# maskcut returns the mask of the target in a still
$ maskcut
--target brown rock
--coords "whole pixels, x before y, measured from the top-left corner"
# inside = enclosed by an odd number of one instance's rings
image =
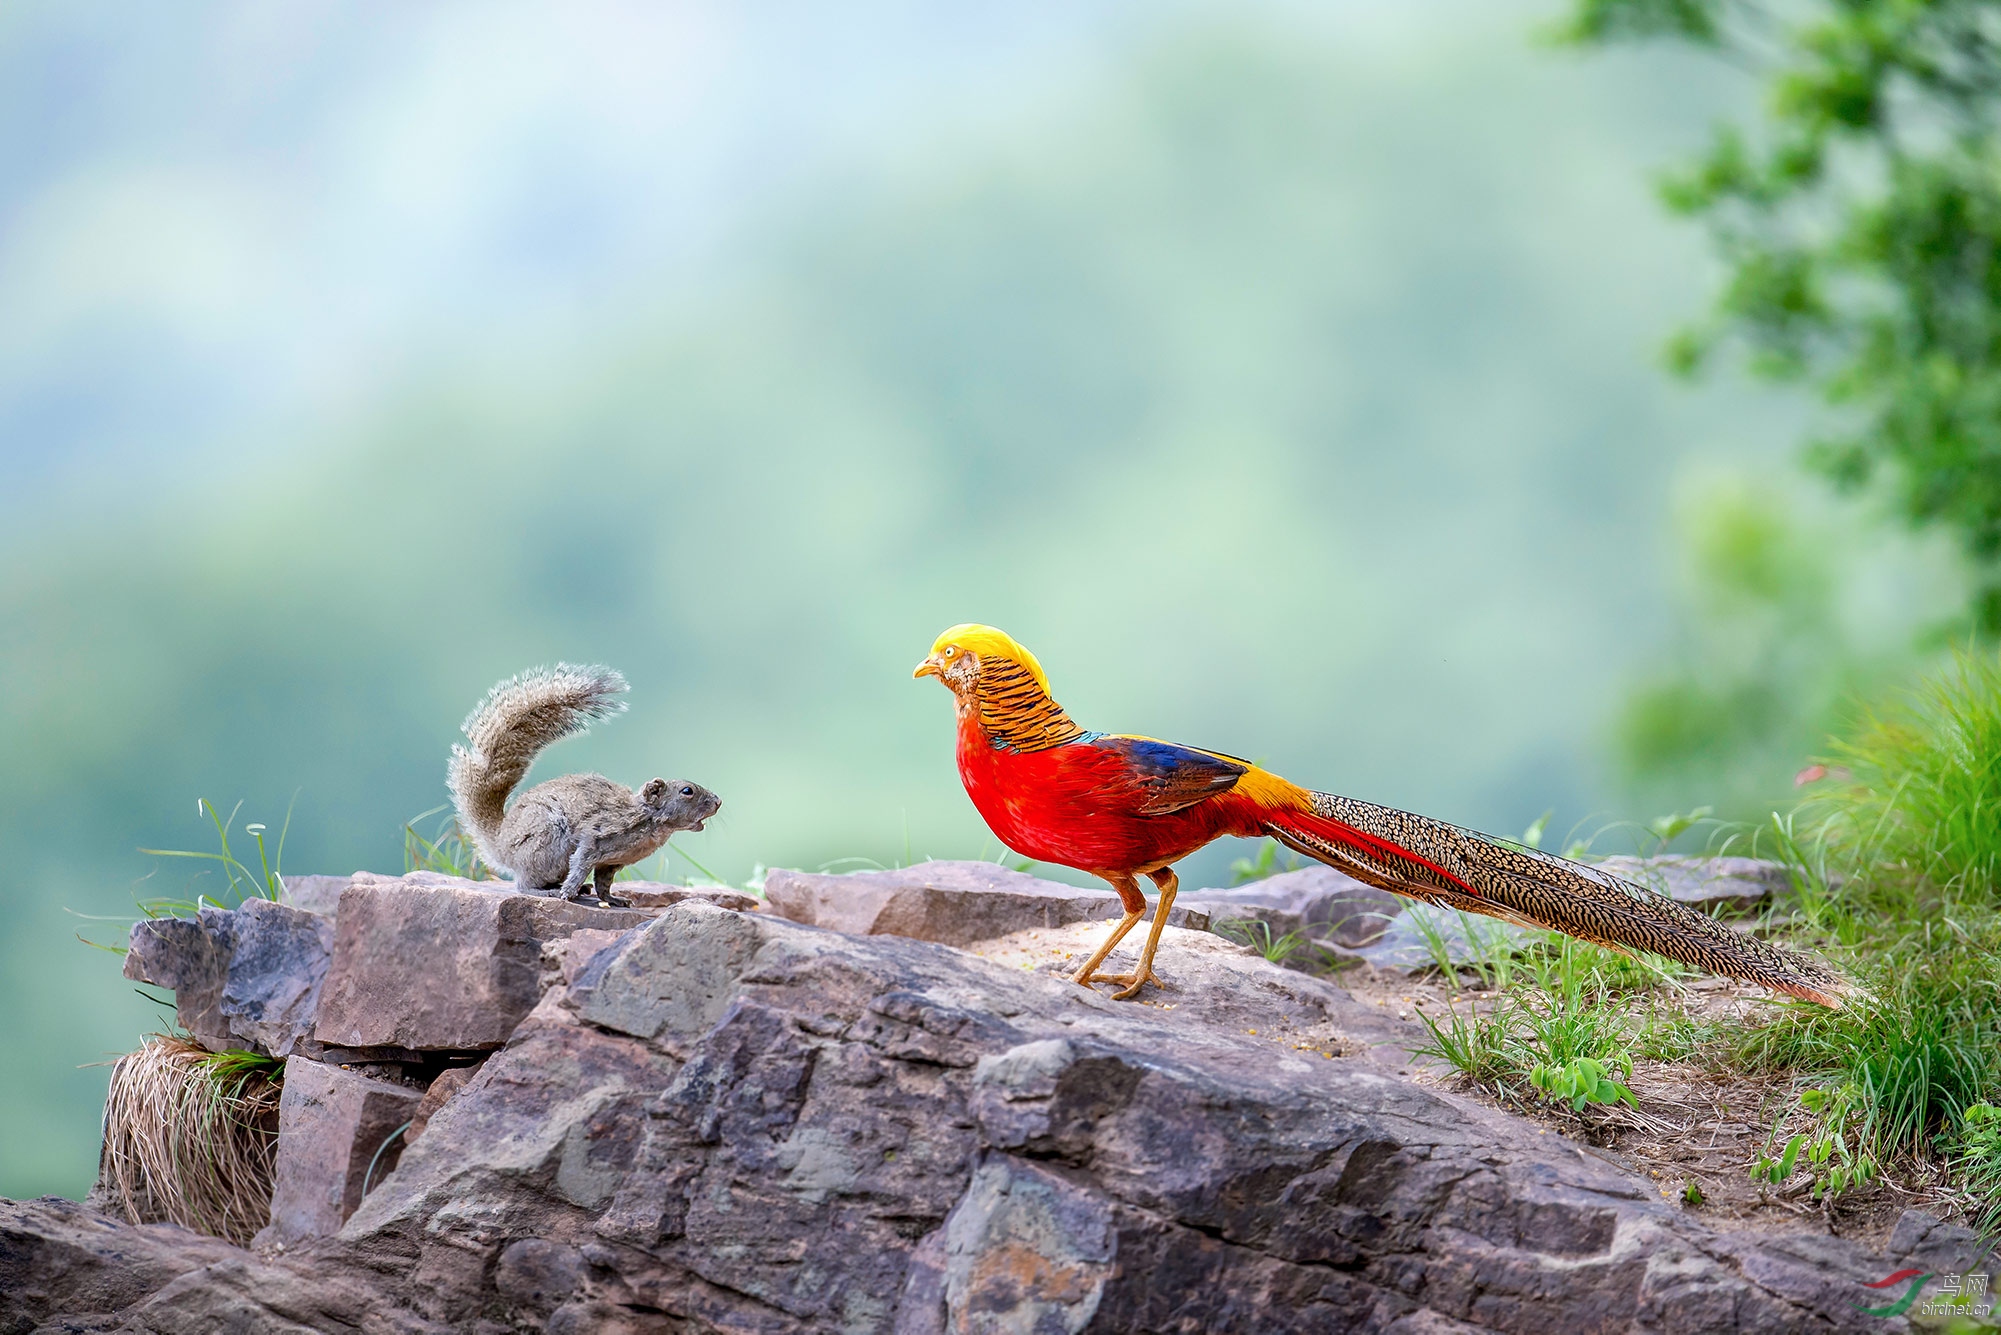
[[[237,919],[232,911],[203,907],[195,916],[143,919],[133,925],[122,967],[125,978],[174,990],[177,1024],[212,1052],[232,1047],[228,1024],[221,1013],[221,1001],[234,948]]]
[[[68,1241],[74,1224],[36,1206],[0,1206],[0,1328],[271,1329],[827,1332],[1060,1331],[1707,1332],[1858,1332],[1900,1328],[1859,1313],[1859,1283],[1909,1263],[1837,1237],[1720,1232],[1662,1196],[1658,1184],[1524,1121],[1406,1078],[1370,1052],[1396,1046],[1395,1020],[1322,979],[1281,969],[1214,936],[1168,930],[1152,1004],[1116,1003],[1051,973],[1098,924],[1032,929],[992,945],[993,958],[888,935],[857,937],[687,902],[595,954],[570,987],[549,993],[338,1231],[266,1261],[198,1240],[180,1270],[115,1227],[106,1236],[148,1270],[135,1287],[114,1290],[108,1259]],[[1897,1235],[1938,1265],[1964,1251],[1963,1241],[1914,1224]],[[17,1299],[13,1277],[46,1271],[34,1298]]]
[[[331,965],[323,991],[313,1038],[325,1045],[352,1048],[395,1047],[419,1051],[484,1049],[500,1046],[538,1000],[542,945],[582,929],[624,930],[650,920],[654,911],[597,907],[515,892],[501,882],[481,883],[422,873],[400,878],[378,877],[357,873],[341,896]]]
[[[295,1055],[287,1060],[280,1106],[280,1136],[275,1168],[271,1223],[258,1237],[258,1245],[287,1244],[334,1233],[363,1200],[365,1186],[384,1179],[393,1169],[402,1149],[400,1138],[391,1139],[412,1117],[421,1099],[419,1091]]]
[[[288,1056],[311,1032],[334,938],[333,923],[323,916],[282,903],[251,898],[232,911],[206,907],[190,918],[141,919],[131,930],[124,968],[125,976],[175,990],[177,1018],[184,1029],[212,1051],[242,1049],[278,1057]]]
[[[346,1232],[357,1238],[392,1239],[396,1248],[426,1246],[425,1237],[437,1237],[445,1254],[471,1254],[479,1267],[498,1252],[486,1212],[540,1226],[503,1236],[588,1237],[588,1220],[604,1208],[629,1171],[646,1131],[648,1106],[671,1081],[676,1062],[640,1043],[574,1023],[546,1007],[524,1024],[513,1042],[486,1062],[479,1075],[434,1112],[421,1139],[361,1205]],[[520,1211],[524,1189],[541,1201],[525,1215]]]
[[[219,1010],[234,1041],[243,1048],[275,1057],[286,1057],[312,1032],[335,937],[333,922],[321,915],[272,901],[250,899],[236,909],[237,932]]]
[[[450,1067],[438,1075],[424,1093],[411,1116],[408,1127],[400,1141],[406,1151],[423,1133],[433,1115],[451,1098],[464,1089],[478,1072],[483,1062],[469,1065]]]
[[[1108,889],[1087,889],[1044,880],[988,862],[932,861],[901,869],[832,874],[779,870],[769,872],[764,886],[770,911],[793,921],[858,935],[890,935],[963,946],[1033,927],[1057,927],[1080,921],[1116,920],[1121,914],[1120,899]],[[1169,924],[1199,929],[1209,926],[1205,913],[1177,905],[1170,911]]]
[[[737,911],[756,911],[761,903],[751,896],[724,887],[686,886],[632,880],[615,882],[612,894],[628,899],[634,908],[662,908],[685,902],[698,901]]]
[[[645,1315],[656,1327],[766,1331],[1243,1330],[1714,1329],[1860,1331],[1851,1278],[1887,1263],[1849,1242],[1720,1236],[1660,1197],[1653,1184],[1503,1114],[1403,1080],[1364,1054],[1387,1039],[1384,1017],[1322,980],[1283,970],[1209,935],[1169,932],[1155,1006],[1118,1003],[1035,969],[890,936],[852,938],[690,903],[597,955],[565,1000],[546,1002],[342,1231],[343,1248],[414,1255],[417,1274],[464,1256],[464,1286],[434,1317],[493,1310],[502,1258],[522,1239],[542,1240],[506,1261],[519,1321],[577,1279],[550,1328]],[[1008,939],[1039,943],[1103,930],[1079,924]],[[1345,1036],[1337,1059],[1323,1056],[1325,1034]]]
[[[569,937],[544,945],[544,962],[567,987],[597,952],[616,942],[623,933],[617,930],[590,928],[578,930]]]
[[[339,898],[352,878],[348,876],[320,875],[302,875],[283,877],[284,894],[283,901],[290,906],[327,917],[333,917],[337,911]]]
[[[293,1265],[167,1224],[133,1225],[110,1219],[58,1197],[26,1202],[0,1201],[0,1332],[112,1330],[197,1335],[221,1331],[259,1332],[358,1331],[415,1334],[443,1329],[418,1317],[386,1292],[378,1274],[327,1257]]]

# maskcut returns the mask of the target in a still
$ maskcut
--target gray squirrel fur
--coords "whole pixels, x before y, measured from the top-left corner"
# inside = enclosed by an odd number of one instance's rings
[[[652,778],[637,792],[595,773],[565,775],[534,786],[507,807],[507,798],[542,749],[626,708],[616,697],[628,689],[623,676],[607,667],[562,664],[533,669],[498,683],[461,725],[471,747],[453,745],[447,781],[462,826],[490,866],[512,875],[519,889],[581,899],[588,879],[599,901],[612,905],[611,884],[616,871],[655,853],[675,832],[700,830],[722,804],[711,791],[693,782]]]

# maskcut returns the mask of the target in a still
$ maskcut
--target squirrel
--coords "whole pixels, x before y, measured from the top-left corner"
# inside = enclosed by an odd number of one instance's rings
[[[722,803],[710,790],[691,782],[652,778],[638,792],[595,773],[565,775],[534,786],[508,807],[506,800],[542,749],[626,708],[616,697],[628,689],[623,676],[607,667],[558,664],[525,672],[496,684],[461,725],[471,746],[453,745],[446,779],[461,823],[489,865],[512,875],[518,889],[543,893],[558,889],[563,898],[582,901],[587,879],[601,904],[624,906],[609,890],[617,870],[655,853],[676,831],[700,831]]]

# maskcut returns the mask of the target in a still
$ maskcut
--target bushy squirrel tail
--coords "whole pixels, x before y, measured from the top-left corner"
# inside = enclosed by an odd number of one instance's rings
[[[506,867],[497,845],[508,795],[526,774],[537,754],[555,741],[583,732],[592,724],[626,709],[617,696],[628,689],[623,676],[608,667],[559,663],[552,667],[530,669],[495,685],[461,725],[471,747],[453,745],[448,767],[448,785],[462,828],[473,837],[489,866]]]

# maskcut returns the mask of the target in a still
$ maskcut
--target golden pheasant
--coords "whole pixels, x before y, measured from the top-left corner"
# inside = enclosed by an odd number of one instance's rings
[[[996,836],[1023,856],[1086,871],[1107,881],[1120,896],[1125,915],[1074,977],[1083,985],[1146,912],[1141,874],[1158,886],[1158,907],[1136,970],[1106,980],[1126,985],[1114,996],[1131,999],[1149,980],[1161,931],[1177,891],[1173,864],[1221,836],[1269,837],[1369,884],[1424,902],[1552,930],[1617,949],[1636,948],[1830,1007],[1859,991],[1851,981],[1813,960],[1743,933],[1670,898],[1597,869],[1422,816],[1305,789],[1240,758],[1140,736],[1086,731],[1055,701],[1037,659],[1003,631],[968,623],[944,631],[913,675],[938,677],[955,696],[958,725],[957,764],[967,793]]]

